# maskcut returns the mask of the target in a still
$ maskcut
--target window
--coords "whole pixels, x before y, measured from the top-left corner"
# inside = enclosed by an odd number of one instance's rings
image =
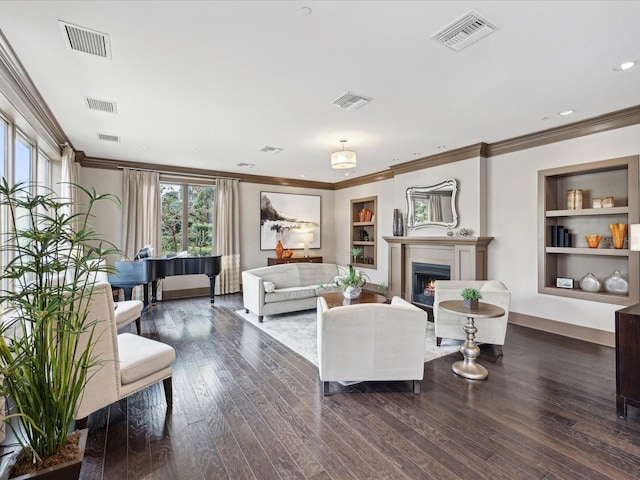
[[[169,183],[160,183],[161,197],[162,218],[161,227],[161,255],[181,252],[186,250],[189,255],[200,256],[207,256],[212,254],[213,225],[213,204],[215,196],[215,187],[204,185]]]
[[[15,152],[14,175],[14,183],[25,182],[32,180],[31,171],[31,164],[33,147],[22,135],[18,133],[15,139]]]

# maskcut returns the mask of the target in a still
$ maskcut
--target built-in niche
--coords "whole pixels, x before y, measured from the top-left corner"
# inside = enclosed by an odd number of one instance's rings
[[[453,179],[449,179],[440,183],[429,186],[416,186],[408,188],[406,192],[407,205],[408,209],[407,223],[408,229],[417,229],[432,226],[444,228],[453,228],[457,226],[458,221],[458,217],[456,209],[457,193],[457,182]]]

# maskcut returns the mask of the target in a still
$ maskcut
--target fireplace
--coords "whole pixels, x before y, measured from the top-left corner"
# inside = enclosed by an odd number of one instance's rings
[[[423,307],[433,307],[435,292],[435,280],[450,280],[451,267],[448,265],[412,262],[412,295],[411,299],[413,303]]]

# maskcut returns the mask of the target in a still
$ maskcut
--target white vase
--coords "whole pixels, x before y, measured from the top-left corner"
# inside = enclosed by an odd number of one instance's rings
[[[609,293],[626,295],[629,291],[629,283],[625,275],[620,272],[621,271],[616,270],[612,274],[605,278],[604,283],[603,281],[605,290]]]
[[[360,287],[350,286],[349,286],[344,290],[343,294],[345,298],[350,300],[359,298],[362,290]]]
[[[586,274],[580,281],[580,287],[583,291],[592,292],[598,292],[601,288],[601,283],[599,279],[591,273]]]

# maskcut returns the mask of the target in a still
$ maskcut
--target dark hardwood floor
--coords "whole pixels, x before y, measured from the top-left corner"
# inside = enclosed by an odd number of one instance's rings
[[[214,309],[209,306],[208,298],[161,302],[143,318],[143,334],[173,345],[178,352],[173,374],[174,408],[167,414],[161,383],[90,416],[88,448],[81,474],[82,480],[197,479],[484,479],[640,479],[640,409],[629,407],[628,419],[618,419],[615,410],[615,350],[510,324],[503,357],[494,357],[490,348],[482,353],[479,361],[489,369],[488,381],[469,381],[452,374],[451,364],[462,356],[456,354],[426,363],[421,395],[412,394],[410,382],[367,383],[347,388],[331,383],[332,396],[322,397],[316,367],[233,314],[242,307],[240,294],[217,297]]]

